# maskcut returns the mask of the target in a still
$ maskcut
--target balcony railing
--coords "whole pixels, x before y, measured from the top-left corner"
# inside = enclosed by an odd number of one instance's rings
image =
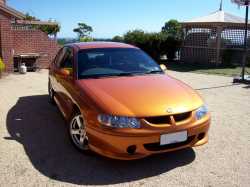
[[[12,24],[11,27],[12,30],[30,30],[28,31],[38,30],[38,27],[36,25],[32,25],[20,24]]]

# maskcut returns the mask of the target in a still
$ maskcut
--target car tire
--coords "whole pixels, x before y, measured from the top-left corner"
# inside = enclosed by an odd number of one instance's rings
[[[77,150],[86,154],[90,154],[91,153],[90,149],[88,145],[89,140],[88,138],[85,124],[84,119],[81,113],[79,112],[74,112],[69,122],[69,135],[71,142],[73,145]]]
[[[50,80],[48,83],[48,87],[49,99],[49,103],[53,104],[54,106],[55,104],[55,98],[54,100],[55,93],[53,89]]]

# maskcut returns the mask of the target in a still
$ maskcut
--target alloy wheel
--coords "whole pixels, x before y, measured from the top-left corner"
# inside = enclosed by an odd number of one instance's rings
[[[72,118],[70,125],[70,134],[74,144],[80,149],[83,150],[87,150],[89,149],[88,144],[88,138],[86,133],[86,129],[82,115],[78,114]]]
[[[48,86],[49,100],[50,103],[55,104],[54,95],[54,91],[51,85],[51,83],[49,80]]]

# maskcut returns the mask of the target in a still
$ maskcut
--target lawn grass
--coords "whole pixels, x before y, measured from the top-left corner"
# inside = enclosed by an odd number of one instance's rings
[[[166,65],[168,70],[171,70],[181,72],[190,72],[194,73],[211,74],[227,76],[234,76],[241,75],[242,69],[240,66],[228,67],[209,67],[197,65],[193,65],[181,64],[177,62],[168,62],[170,63],[165,63]],[[249,75],[250,73],[250,67],[246,67],[246,71]]]

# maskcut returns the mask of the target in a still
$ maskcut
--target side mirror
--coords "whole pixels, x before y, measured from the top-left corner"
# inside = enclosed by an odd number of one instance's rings
[[[72,75],[72,72],[68,69],[64,68],[59,70],[59,74],[65,77],[68,77]]]
[[[160,64],[160,68],[164,71],[168,70],[167,69],[166,65],[162,64]]]

